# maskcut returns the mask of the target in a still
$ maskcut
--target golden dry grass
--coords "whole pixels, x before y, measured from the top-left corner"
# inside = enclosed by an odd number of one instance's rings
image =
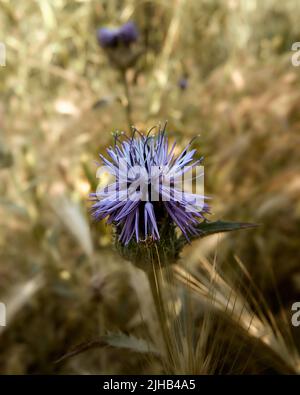
[[[277,325],[293,331],[295,341],[299,346],[299,331],[290,324],[290,305],[300,297],[299,267],[300,205],[299,153],[300,127],[300,71],[290,64],[290,45],[297,40],[298,0],[280,2],[196,0],[158,1],[92,1],[40,0],[25,2],[2,0],[0,4],[1,41],[7,46],[7,64],[0,72],[0,299],[8,303],[8,325],[0,334],[0,373],[134,373],[161,372],[164,366],[155,358],[144,358],[132,352],[110,348],[91,350],[59,364],[53,363],[77,344],[116,330],[134,334],[138,337],[156,338],[159,331],[146,278],[113,252],[110,229],[103,224],[92,224],[88,215],[88,194],[94,187],[97,155],[111,140],[111,131],[128,129],[125,108],[127,99],[118,73],[110,64],[95,38],[96,27],[107,24],[119,24],[131,19],[135,20],[141,32],[140,44],[145,52],[134,69],[128,70],[134,122],[137,127],[146,129],[167,119],[169,132],[183,144],[199,132],[198,149],[205,156],[206,190],[212,197],[213,217],[261,223],[259,229],[204,239],[187,247],[183,253],[184,267],[192,271],[204,262],[216,262],[223,272],[227,286],[250,283],[233,256],[241,260],[262,293]],[[241,333],[238,344],[220,336],[219,342],[226,348],[226,361],[222,361],[209,336],[211,330],[238,325],[224,323],[220,317],[205,319],[199,301],[192,299],[195,315],[190,317],[203,344],[199,350],[197,372],[286,372],[286,367],[271,361],[245,361],[247,351],[237,352],[241,346],[251,348]],[[179,361],[187,361],[186,366],[176,366],[177,371],[184,372],[196,363],[185,354]],[[188,75],[188,88],[182,92],[176,83],[184,75]],[[283,310],[288,315],[287,323],[282,318]]]

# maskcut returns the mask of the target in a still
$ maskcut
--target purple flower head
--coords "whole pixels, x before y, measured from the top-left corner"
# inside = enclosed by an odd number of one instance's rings
[[[150,132],[146,135],[142,134],[136,130],[131,137],[124,136],[116,136],[115,146],[107,148],[108,159],[100,155],[106,170],[113,178],[112,183],[92,194],[91,198],[95,202],[92,208],[92,215],[97,220],[107,218],[107,223],[115,225],[120,242],[126,246],[133,238],[138,242],[148,239],[155,240],[160,240],[160,230],[163,222],[169,227],[173,225],[177,226],[188,240],[190,235],[196,235],[198,222],[205,219],[204,214],[209,211],[209,207],[204,201],[205,197],[190,190],[184,190],[182,179],[189,173],[194,174],[197,165],[201,163],[202,159],[194,160],[196,150],[191,148],[192,141],[178,156],[175,155],[176,141],[171,147],[164,129],[154,136],[150,136]]]
[[[97,37],[99,44],[100,45],[104,48],[112,48],[117,46],[119,38],[119,30],[117,29],[101,28],[97,30]]]
[[[97,37],[99,44],[104,48],[113,48],[117,47],[120,43],[127,46],[134,42],[136,42],[138,38],[138,31],[135,24],[132,22],[128,22],[118,28],[108,28],[104,27],[97,30]]]
[[[132,43],[137,41],[138,37],[138,31],[135,24],[133,22],[129,22],[120,27],[119,32],[119,37],[120,41],[126,45],[128,45]]]

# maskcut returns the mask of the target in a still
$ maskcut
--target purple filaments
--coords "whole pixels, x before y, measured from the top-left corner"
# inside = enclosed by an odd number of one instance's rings
[[[137,41],[138,37],[138,31],[136,25],[132,22],[128,22],[119,28],[108,28],[104,27],[97,30],[97,38],[100,45],[104,48],[114,48],[118,46],[118,44],[122,44],[128,46],[133,43]]]
[[[109,185],[91,194],[91,199],[95,202],[92,208],[92,215],[97,220],[107,218],[107,223],[117,225],[119,241],[126,245],[133,239],[139,242],[150,238],[154,240],[160,240],[160,224],[164,221],[175,224],[187,238],[198,233],[196,224],[205,219],[204,215],[209,212],[209,206],[203,201],[207,198],[202,194],[193,193],[190,188],[183,187],[199,178],[203,179],[203,167],[199,165],[203,159],[193,160],[196,150],[191,148],[192,141],[177,157],[175,153],[176,142],[170,147],[164,129],[154,136],[144,135],[136,131],[131,138],[124,135],[116,138],[115,145],[107,149],[108,159],[100,154],[103,164],[99,169],[105,168],[113,179]],[[201,174],[197,174],[197,169],[201,169]]]

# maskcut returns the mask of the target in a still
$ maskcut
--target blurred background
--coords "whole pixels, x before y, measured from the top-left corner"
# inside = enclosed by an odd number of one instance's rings
[[[88,341],[108,331],[144,334],[151,319],[151,301],[144,275],[114,253],[110,228],[103,223],[93,223],[89,217],[89,193],[96,188],[96,158],[112,141],[112,131],[128,131],[130,123],[143,131],[168,119],[168,131],[183,147],[194,135],[200,135],[196,143],[199,153],[204,156],[206,193],[212,197],[212,218],[259,223],[259,229],[215,236],[194,243],[183,251],[183,257],[191,267],[203,259],[216,259],[219,265],[234,277],[238,258],[248,269],[255,283],[263,293],[275,317],[285,311],[290,320],[291,304],[300,299],[300,166],[299,157],[300,135],[300,69],[291,64],[292,44],[300,40],[299,22],[300,10],[298,1],[218,0],[119,0],[37,0],[22,2],[18,0],[0,0],[0,41],[6,45],[6,66],[0,68],[0,301],[7,305],[7,327],[0,327],[0,372],[8,374],[113,373],[153,373],[162,371],[156,360],[150,363],[133,352],[111,348],[93,349],[60,363],[54,363],[77,344]],[[103,48],[97,40],[97,29],[104,26],[117,27],[131,20],[138,28],[138,40],[126,51]],[[300,329],[292,328],[296,343],[300,344]],[[141,317],[141,305],[150,315]]]

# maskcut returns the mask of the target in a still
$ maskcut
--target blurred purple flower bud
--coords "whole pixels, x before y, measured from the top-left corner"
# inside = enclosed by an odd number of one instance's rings
[[[183,77],[179,79],[178,84],[179,88],[182,90],[186,90],[188,86],[188,79],[185,77]]]
[[[119,37],[121,42],[128,45],[132,43],[137,41],[138,37],[138,31],[136,26],[133,22],[129,22],[120,27],[119,32]]]
[[[119,29],[118,29],[101,28],[97,30],[97,37],[99,45],[103,47],[104,48],[112,48],[117,46],[119,38]]]

